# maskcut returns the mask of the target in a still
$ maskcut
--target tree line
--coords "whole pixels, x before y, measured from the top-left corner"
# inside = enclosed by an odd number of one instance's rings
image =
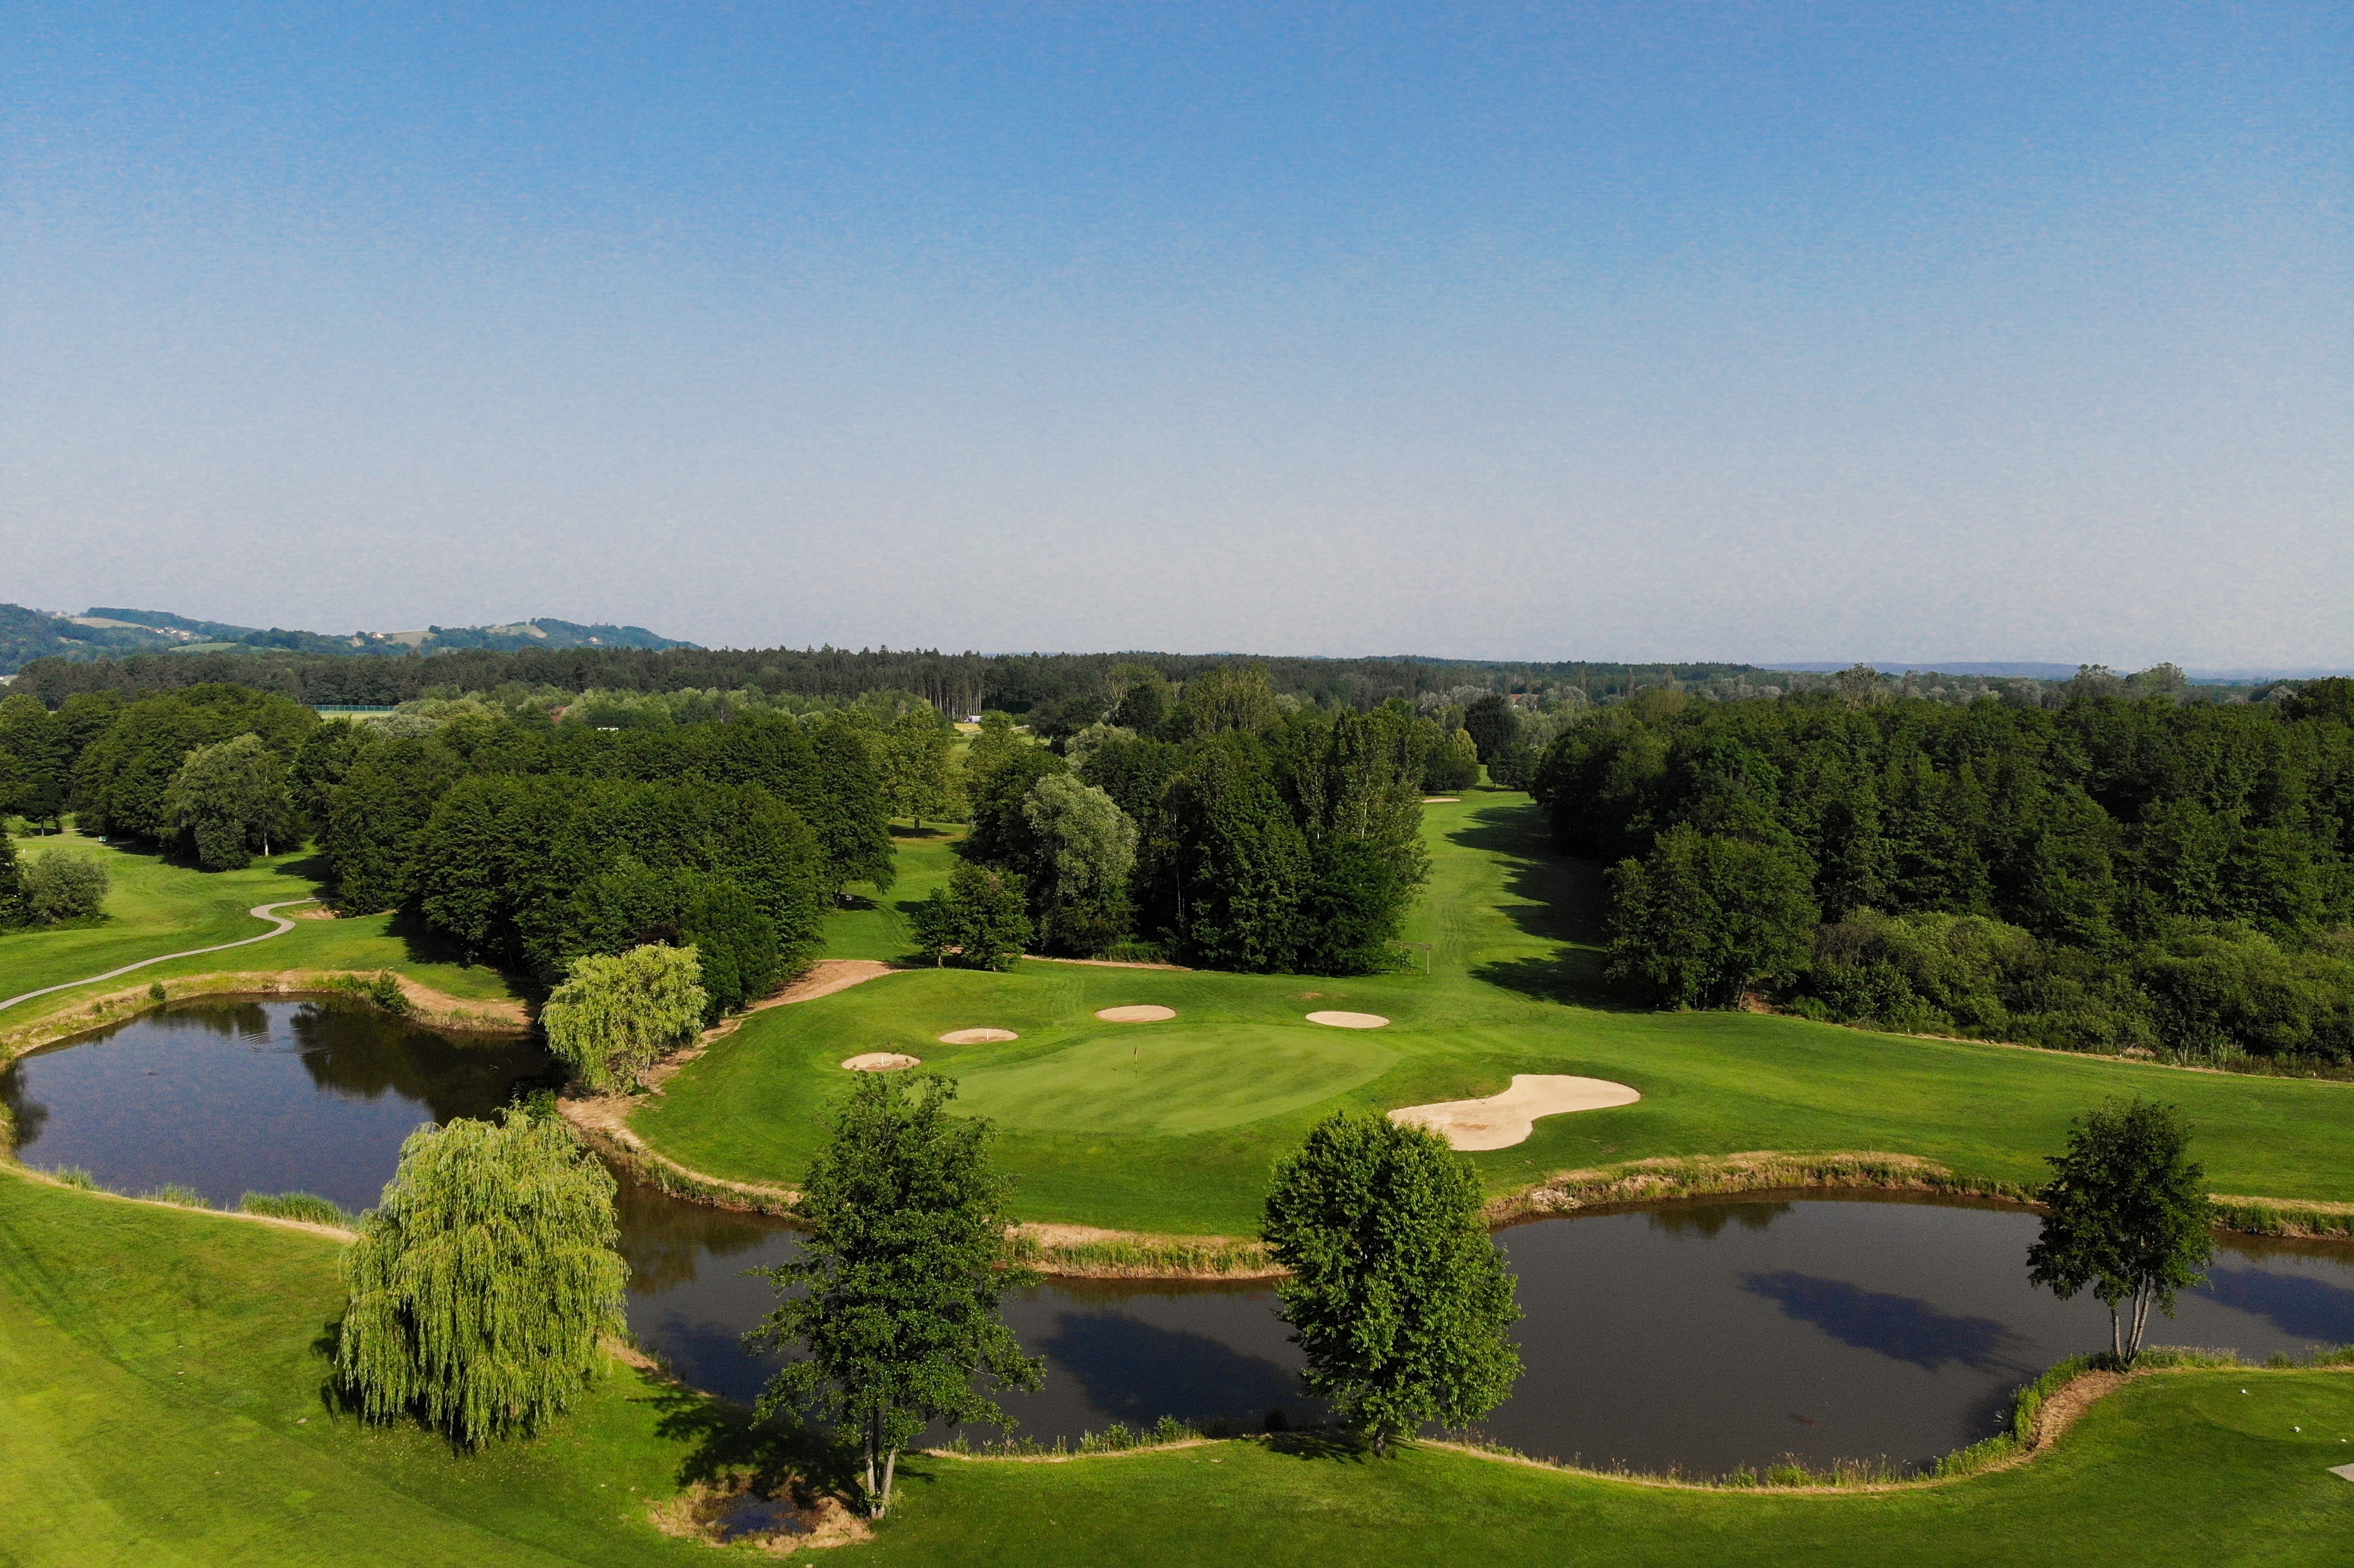
[[[56,709],[75,694],[109,691],[133,698],[204,684],[229,683],[285,695],[309,705],[397,705],[437,692],[485,691],[512,683],[570,692],[756,688],[769,694],[848,699],[876,690],[905,690],[960,718],[995,708],[1020,715],[1042,735],[1067,735],[1102,716],[1115,699],[1113,671],[1126,664],[1147,664],[1171,683],[1182,683],[1232,661],[1230,656],[1163,653],[991,654],[917,650],[777,649],[765,650],[535,648],[510,651],[465,649],[424,655],[366,658],[261,652],[159,653],[93,660],[44,659],[27,663],[14,688]],[[1394,699],[1409,702],[1467,685],[1500,692],[1575,691],[1582,701],[1607,702],[1648,683],[1767,674],[1744,665],[1487,662],[1407,658],[1329,659],[1278,656],[1258,661],[1277,690],[1307,704],[1366,710]]]
[[[1259,666],[1219,666],[1177,687],[1141,662],[1113,671],[1112,700],[1102,719],[1068,737],[1059,751],[1020,736],[1002,715],[985,723],[965,765],[971,829],[951,885],[917,913],[919,941],[984,963],[1027,944],[1074,956],[1165,954],[1203,967],[1247,971],[1364,972],[1386,963],[1406,909],[1428,866],[1420,834],[1420,800],[1433,775],[1469,781],[1478,767],[1468,738],[1395,702],[1364,712],[1319,709],[1284,697]]]
[[[2056,708],[1854,698],[1700,703],[1662,692],[1582,717],[1548,746],[1531,779],[1564,851],[1608,861],[1611,970],[1670,1006],[1728,1006],[1760,987],[1818,1016],[2052,1044],[2209,1059],[2354,1061],[2354,681],[2322,680],[2277,703],[2221,705],[2093,694]]]

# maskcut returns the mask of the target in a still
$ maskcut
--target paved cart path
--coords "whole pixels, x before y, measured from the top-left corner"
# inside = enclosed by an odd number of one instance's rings
[[[317,902],[314,896],[274,902],[250,908],[249,915],[274,922],[272,930],[252,937],[223,944],[153,957],[103,973],[23,993],[0,1001],[0,1010],[46,995],[119,977],[143,968],[166,961],[230,949],[270,939],[293,929],[294,921],[273,912],[294,906]]]

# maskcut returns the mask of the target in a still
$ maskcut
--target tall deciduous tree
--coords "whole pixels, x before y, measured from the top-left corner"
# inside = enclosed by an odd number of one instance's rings
[[[1463,1425],[1505,1400],[1522,1367],[1508,1331],[1519,1316],[1512,1278],[1480,1219],[1481,1199],[1475,1174],[1437,1134],[1383,1118],[1339,1114],[1313,1128],[1299,1150],[1278,1163],[1266,1202],[1263,1233],[1276,1259],[1292,1272],[1277,1286],[1283,1314],[1308,1359],[1302,1380],[1310,1393],[1330,1396],[1342,1419],[1369,1432],[1378,1451],[1426,1421]]]
[[[951,782],[949,762],[953,748],[954,728],[928,704],[917,704],[894,715],[875,732],[875,747],[885,794],[893,813],[909,818],[920,828],[924,818],[939,816],[949,804]]]
[[[1647,984],[1664,1001],[1675,1006],[1733,1006],[1753,981],[1787,978],[1805,967],[1819,918],[1805,867],[1790,851],[1679,826],[1661,835],[1646,861],[1624,861],[1611,871],[1610,969],[1614,977]]]
[[[287,847],[295,828],[295,814],[287,787],[283,762],[255,736],[247,735],[192,751],[170,781],[163,800],[165,826],[188,847],[207,870],[239,869],[251,863],[252,855]]]
[[[957,866],[945,888],[938,888],[911,910],[911,933],[917,948],[941,960],[952,951],[968,966],[994,969],[1028,948],[1034,935],[1022,879],[1013,873],[966,863]]]
[[[707,1001],[695,948],[648,944],[614,956],[587,955],[571,963],[569,978],[551,993],[540,1018],[551,1049],[586,1083],[603,1094],[636,1086],[642,1072],[666,1053],[692,1043],[702,1026]]]
[[[2038,1194],[2047,1212],[2029,1257],[2031,1281],[2066,1299],[2087,1288],[2111,1310],[2113,1355],[2128,1366],[2139,1356],[2152,1306],[2172,1317],[2177,1291],[2199,1283],[2213,1249],[2208,1229],[2211,1217],[2201,1168],[2189,1158],[2190,1126],[2176,1107],[2137,1098],[2094,1108],[2072,1127],[2065,1151],[2047,1158],[2055,1174]]]
[[[1086,956],[1097,954],[1125,933],[1129,917],[1128,881],[1135,863],[1139,829],[1105,791],[1089,787],[1066,772],[1039,778],[1025,798],[1023,810],[1041,853],[1029,885],[1041,945]]]
[[[1026,1356],[999,1314],[1003,1293],[1027,1280],[1007,1259],[1006,1182],[988,1167],[989,1121],[947,1115],[955,1086],[935,1075],[920,1079],[911,1098],[892,1077],[862,1074],[803,1181],[799,1214],[808,1229],[795,1260],[761,1271],[777,1286],[780,1300],[748,1341],[778,1350],[801,1346],[807,1356],[775,1373],[758,1404],[764,1416],[811,1409],[855,1436],[862,1452],[869,1512],[880,1518],[889,1508],[898,1452],[930,1422],[1004,1422],[1004,1412],[974,1386],[984,1376],[1002,1389],[1035,1389],[1043,1380],[1043,1363]]]
[[[398,1169],[342,1261],[350,1300],[337,1337],[337,1377],[372,1420],[410,1414],[470,1448],[495,1437],[530,1432],[564,1408],[597,1369],[599,1336],[620,1331],[627,1271],[617,1251],[613,1179],[560,1120],[510,1115],[501,1125],[463,1119],[419,1129],[404,1143]]]

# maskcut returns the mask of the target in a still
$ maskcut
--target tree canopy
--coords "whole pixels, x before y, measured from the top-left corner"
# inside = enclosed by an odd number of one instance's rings
[[[1342,1113],[1315,1126],[1299,1150],[1278,1163],[1267,1196],[1263,1231],[1274,1258],[1292,1272],[1277,1287],[1283,1315],[1308,1359],[1302,1380],[1310,1392],[1331,1397],[1341,1419],[1370,1433],[1378,1450],[1427,1421],[1463,1426],[1506,1399],[1522,1366],[1508,1330],[1519,1317],[1513,1280],[1482,1223],[1479,1184],[1468,1162],[1428,1129]]]
[[[758,1348],[806,1352],[776,1372],[758,1402],[762,1415],[792,1415],[808,1408],[855,1437],[863,1454],[869,1510],[879,1518],[890,1505],[897,1453],[930,1423],[1005,1422],[1004,1411],[974,1386],[980,1377],[1002,1389],[1035,1389],[1043,1380],[1043,1363],[1025,1355],[1000,1316],[1001,1298],[1028,1277],[1008,1265],[1005,1181],[988,1166],[989,1121],[949,1116],[954,1084],[932,1075],[917,1080],[910,1096],[892,1075],[861,1074],[803,1180],[798,1215],[808,1228],[794,1260],[762,1271],[779,1289],[778,1304],[748,1340]]]
[[[253,734],[193,749],[167,785],[163,802],[164,826],[206,870],[237,870],[249,863],[254,854],[289,847],[300,831],[281,759]]]
[[[397,1171],[342,1260],[349,1303],[335,1339],[337,1380],[371,1420],[410,1414],[465,1446],[533,1431],[565,1407],[599,1367],[599,1337],[620,1331],[627,1271],[617,1251],[613,1179],[559,1119],[510,1115],[500,1124],[461,1119],[419,1129],[405,1142]]]
[[[703,1025],[707,1001],[695,948],[648,944],[611,956],[589,955],[573,960],[568,978],[551,993],[540,1015],[551,1050],[599,1094],[636,1087],[642,1073],[663,1054],[692,1043]]]
[[[2065,1151],[2048,1158],[2055,1174],[2037,1195],[2047,1210],[2029,1257],[2031,1281],[2066,1299],[2087,1288],[2108,1308],[2112,1320],[2112,1354],[2127,1366],[2139,1355],[2152,1306],[2171,1318],[2178,1290],[2200,1283],[2212,1249],[2203,1171],[2188,1155],[2190,1128],[2177,1108],[2138,1098],[2094,1108],[2072,1127]]]

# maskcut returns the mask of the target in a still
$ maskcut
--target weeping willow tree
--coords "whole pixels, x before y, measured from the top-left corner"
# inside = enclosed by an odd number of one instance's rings
[[[601,1094],[636,1086],[640,1073],[667,1052],[690,1044],[700,1031],[707,1000],[695,948],[645,945],[614,956],[586,956],[571,960],[567,980],[552,992],[540,1017],[551,1048],[581,1079]]]
[[[410,1414],[471,1448],[493,1438],[531,1431],[565,1406],[598,1368],[598,1338],[620,1325],[627,1270],[615,1249],[614,1181],[559,1120],[511,1115],[501,1124],[461,1119],[419,1129],[403,1146],[399,1167],[342,1263],[350,1299],[336,1350],[338,1377],[372,1420]]]

